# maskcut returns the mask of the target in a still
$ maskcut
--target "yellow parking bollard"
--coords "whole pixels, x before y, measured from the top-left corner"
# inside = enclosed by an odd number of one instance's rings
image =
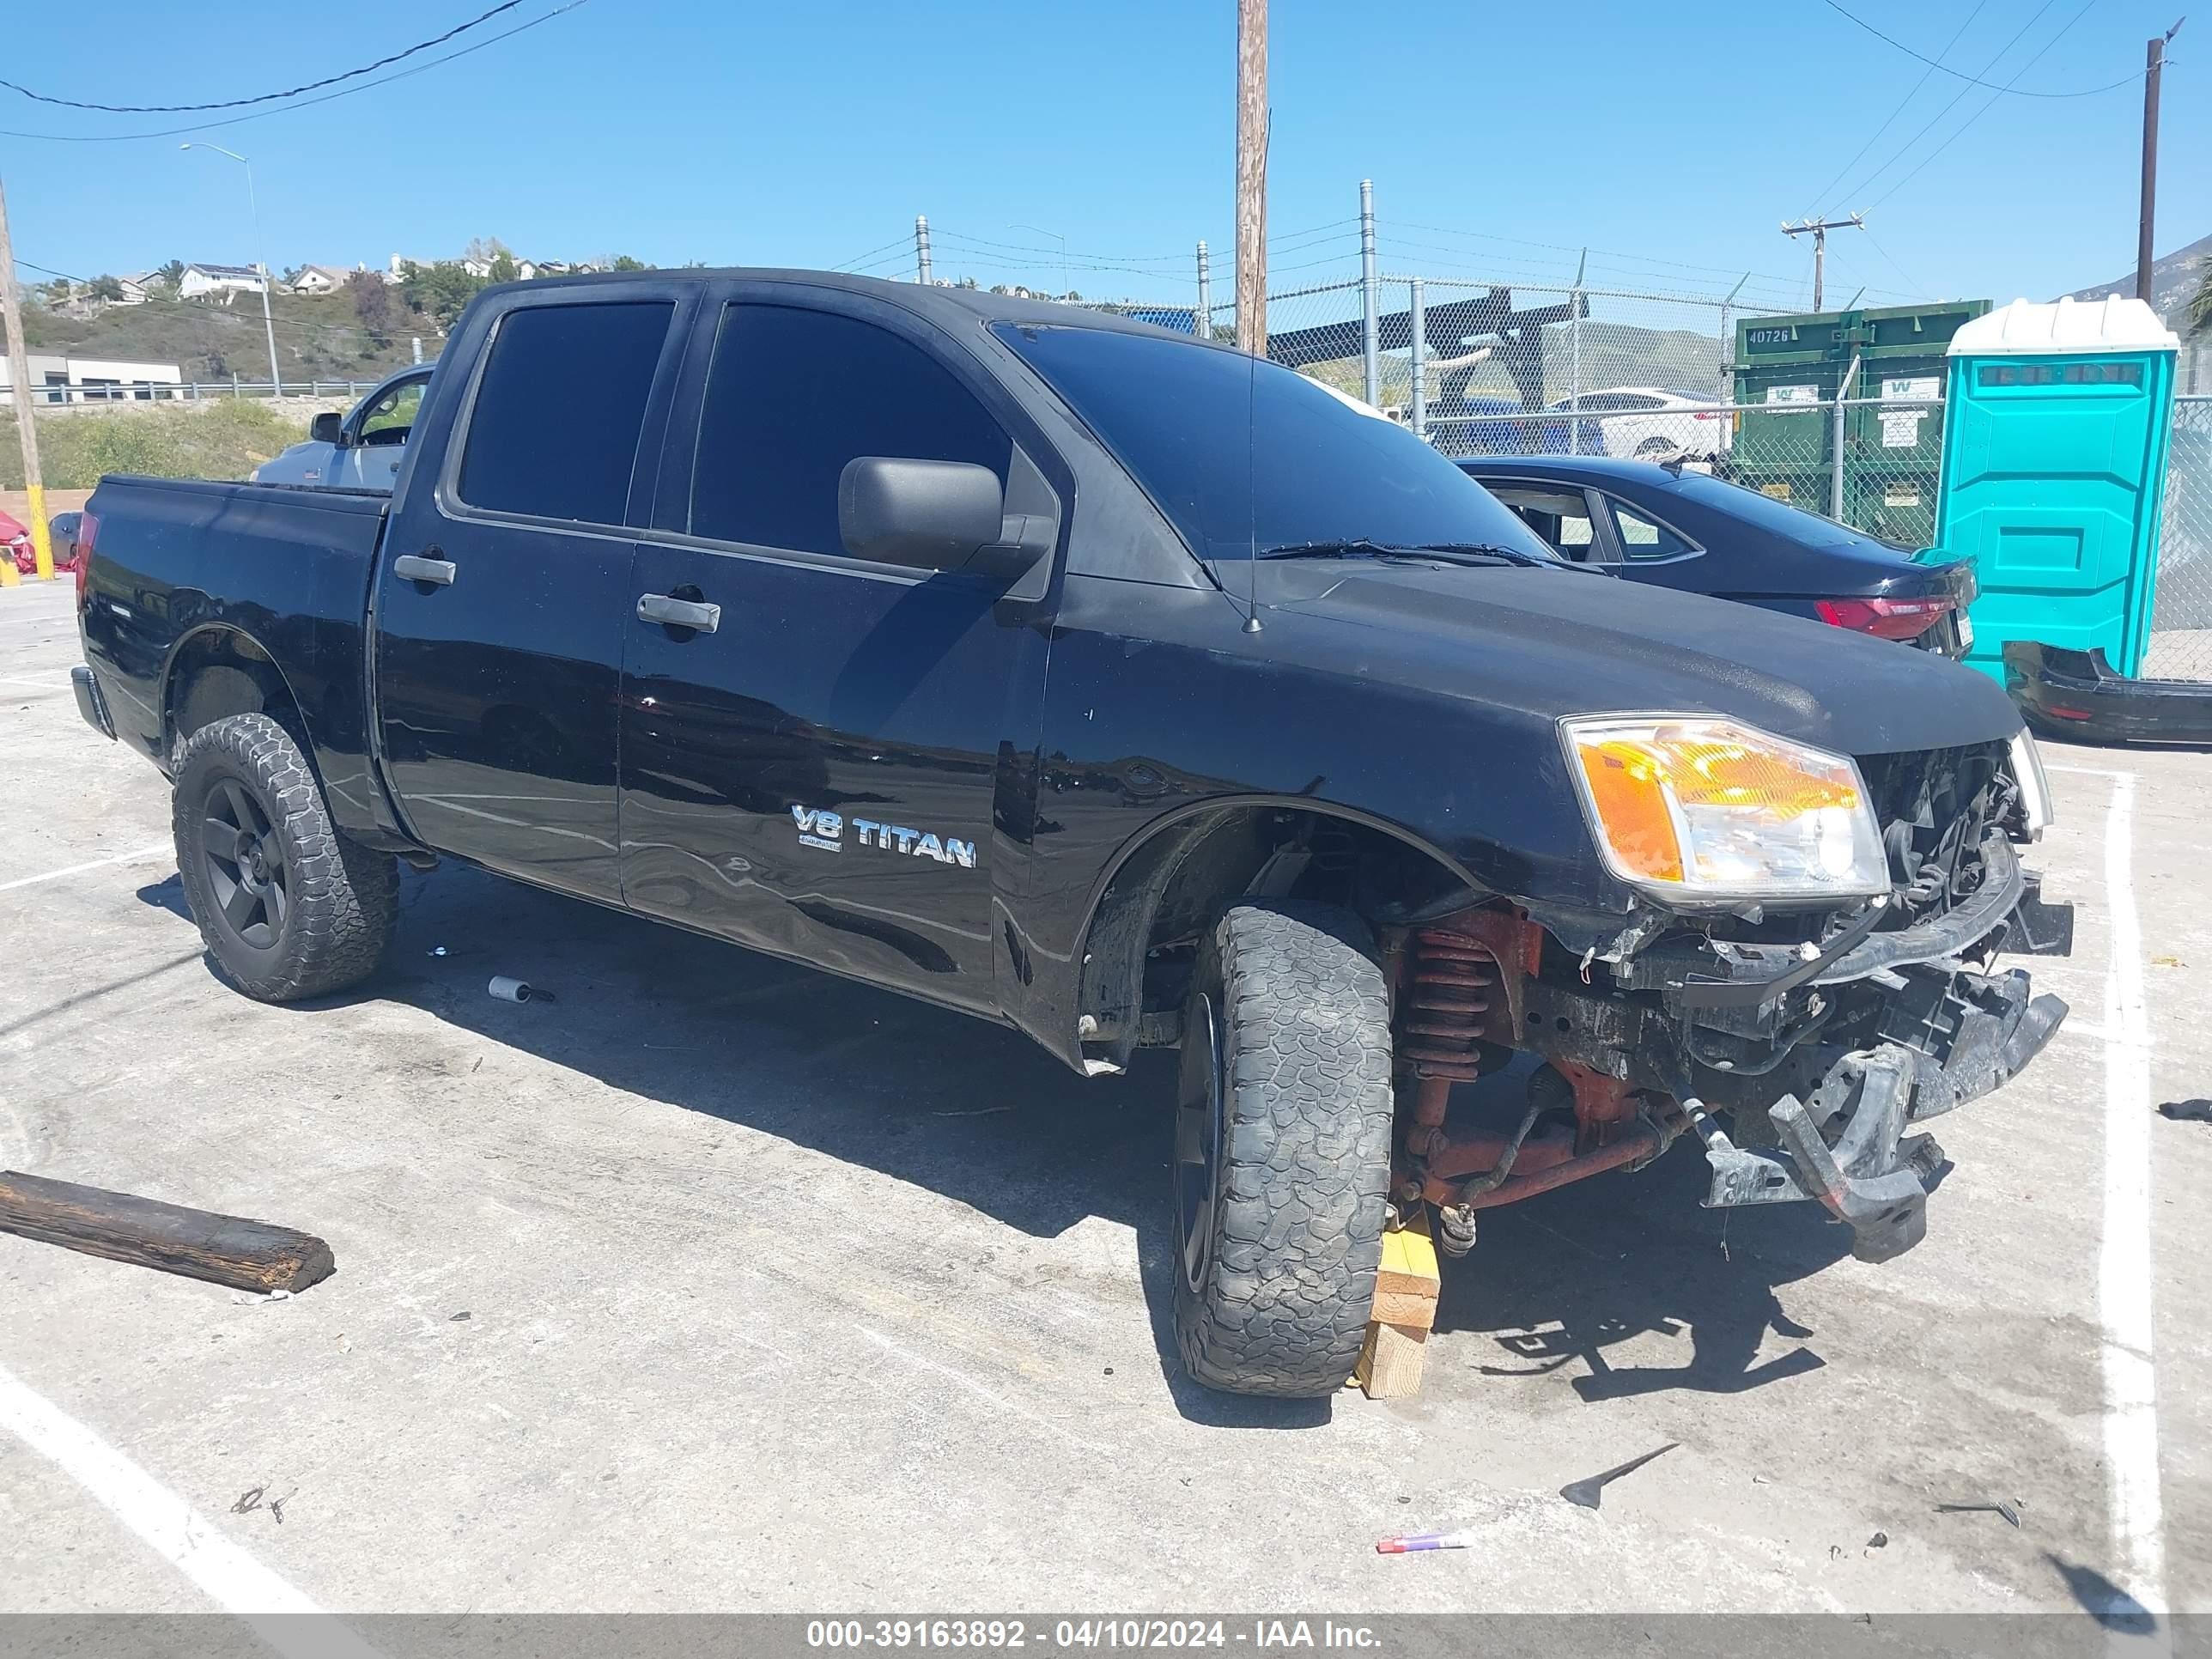
[[[27,487],[30,520],[29,528],[34,555],[34,574],[39,580],[52,580],[56,572],[42,483],[31,483]]]

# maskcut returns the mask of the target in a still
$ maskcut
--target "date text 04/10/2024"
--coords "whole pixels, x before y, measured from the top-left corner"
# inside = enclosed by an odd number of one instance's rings
[[[1300,1619],[1183,1619],[1096,1617],[1042,1620],[939,1617],[917,1620],[818,1620],[808,1621],[805,1635],[809,1648],[960,1649],[972,1652],[1066,1651],[1240,1648],[1258,1652],[1318,1649],[1372,1650],[1382,1646],[1382,1634],[1370,1625]]]

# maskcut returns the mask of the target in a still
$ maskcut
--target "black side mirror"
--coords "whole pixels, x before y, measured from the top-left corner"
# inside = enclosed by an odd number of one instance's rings
[[[337,445],[343,442],[343,417],[339,413],[332,411],[319,412],[312,417],[309,431],[310,441]]]
[[[841,476],[838,501],[840,532],[847,551],[855,557],[926,569],[999,568],[1000,561],[978,556],[1000,542],[1004,522],[1004,496],[1000,480],[988,468],[969,463],[865,456],[847,462]]]

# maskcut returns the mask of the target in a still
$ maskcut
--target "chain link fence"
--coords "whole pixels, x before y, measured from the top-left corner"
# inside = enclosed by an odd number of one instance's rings
[[[2152,638],[2142,670],[2145,677],[2212,682],[2212,395],[2176,398],[2166,490],[2163,503],[2159,574],[2154,601]]]

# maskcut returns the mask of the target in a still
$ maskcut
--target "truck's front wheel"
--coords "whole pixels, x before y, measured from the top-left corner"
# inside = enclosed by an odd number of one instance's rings
[[[290,1001],[338,991],[367,977],[380,962],[397,917],[398,878],[393,859],[343,839],[331,825],[318,779],[290,734],[266,714],[221,718],[191,733],[177,768],[173,798],[173,826],[180,878],[204,943],[224,977],[247,994],[264,1001]]]
[[[1355,916],[1328,906],[1278,902],[1238,905],[1223,914],[1203,942],[1183,1027],[1174,1158],[1175,1316],[1182,1361],[1196,1381],[1233,1392],[1293,1397],[1324,1395],[1341,1387],[1358,1358],[1379,1261],[1390,1170],[1393,1099],[1388,992],[1366,927]]]

